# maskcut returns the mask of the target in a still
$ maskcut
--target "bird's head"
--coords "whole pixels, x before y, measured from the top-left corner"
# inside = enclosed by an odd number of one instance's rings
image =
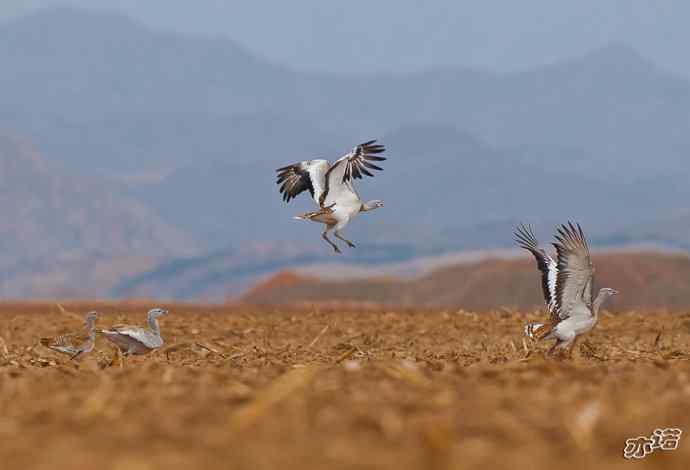
[[[600,291],[599,295],[602,295],[606,297],[610,297],[618,294],[620,293],[616,290],[611,288],[601,288]]]
[[[95,321],[98,317],[98,315],[99,315],[97,311],[92,311],[86,314],[86,321],[90,321],[91,322]]]
[[[364,211],[368,211],[383,207],[384,207],[384,202],[381,200],[372,200],[367,202],[363,205],[363,209]]]
[[[155,318],[164,315],[168,314],[168,310],[167,310],[160,308],[154,308],[148,312],[148,316],[152,318]]]

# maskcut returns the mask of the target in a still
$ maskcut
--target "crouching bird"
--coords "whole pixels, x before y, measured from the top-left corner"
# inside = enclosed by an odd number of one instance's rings
[[[40,343],[44,346],[56,352],[69,355],[72,361],[81,355],[91,352],[94,348],[95,344],[95,323],[98,316],[98,312],[92,311],[87,314],[85,320],[85,331],[81,333],[73,333],[51,337],[40,338]]]
[[[385,152],[384,146],[377,144],[375,139],[357,146],[350,152],[332,164],[326,160],[308,160],[277,169],[277,179],[284,201],[288,202],[307,189],[319,207],[318,211],[309,212],[295,217],[296,219],[312,221],[326,225],[321,237],[333,248],[336,253],[341,253],[339,247],[328,238],[328,233],[334,231],[335,237],[343,241],[351,248],[355,247],[353,242],[343,237],[341,232],[355,216],[362,212],[368,212],[384,206],[383,201],[379,200],[363,201],[353,187],[353,180],[362,178],[362,174],[374,177],[370,170],[383,170],[371,162],[387,160],[378,154]]]
[[[132,354],[139,355],[148,353],[163,346],[164,341],[160,333],[160,329],[157,317],[168,314],[168,311],[160,308],[156,308],[148,311],[148,328],[121,324],[115,325],[108,329],[98,330],[107,340],[115,344],[118,348],[118,355],[120,359],[120,364],[122,367],[123,361],[122,355],[127,356]]]
[[[597,324],[600,308],[609,297],[618,294],[616,290],[609,288],[601,288],[595,298],[591,297],[594,271],[587,242],[580,225],[569,222],[558,227],[555,246],[557,253],[556,261],[540,248],[530,226],[520,225],[515,232],[515,239],[519,246],[531,252],[536,259],[538,268],[542,274],[542,287],[549,314],[549,319],[542,323],[536,322],[525,325],[525,333],[531,340],[556,340],[547,353],[551,354],[558,348],[568,349],[571,354],[577,338],[591,330]]]

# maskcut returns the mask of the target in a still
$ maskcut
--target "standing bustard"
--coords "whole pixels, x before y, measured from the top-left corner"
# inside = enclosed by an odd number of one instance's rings
[[[139,355],[148,353],[153,350],[163,346],[164,341],[160,334],[160,329],[157,318],[168,313],[168,311],[160,308],[156,308],[148,311],[148,324],[149,328],[120,324],[112,326],[110,329],[105,329],[97,331],[109,341],[118,346],[118,351],[124,355],[128,355],[132,354]]]
[[[54,351],[69,355],[72,361],[82,354],[88,353],[92,351],[95,345],[95,323],[98,316],[97,312],[93,311],[88,313],[85,319],[85,333],[74,333],[50,337],[40,338],[40,344]]]
[[[362,178],[362,174],[374,176],[369,170],[383,170],[370,162],[387,160],[386,158],[376,155],[384,152],[384,146],[377,144],[375,139],[357,146],[349,153],[339,159],[332,165],[326,160],[309,160],[279,168],[277,178],[284,201],[288,202],[302,192],[308,190],[319,207],[317,211],[305,213],[294,218],[313,221],[326,225],[321,237],[338,253],[342,253],[337,245],[328,238],[328,233],[333,230],[336,238],[346,242],[348,246],[354,248],[354,244],[342,236],[341,231],[357,214],[383,207],[383,201],[377,200],[363,202],[353,186],[353,179]]]
[[[601,288],[595,299],[591,298],[594,271],[587,242],[581,227],[569,222],[560,226],[555,237],[557,242],[553,244],[557,251],[557,260],[553,259],[539,246],[530,226],[520,225],[515,232],[515,241],[523,248],[531,252],[537,261],[537,265],[542,274],[542,286],[550,318],[544,323],[531,323],[525,326],[525,333],[529,338],[537,340],[556,339],[556,343],[548,350],[549,355],[558,347],[573,349],[577,337],[591,330],[597,322],[599,311],[606,299],[618,293],[615,289]]]

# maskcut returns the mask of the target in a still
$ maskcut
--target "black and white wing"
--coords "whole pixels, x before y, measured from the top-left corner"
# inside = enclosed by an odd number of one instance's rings
[[[326,173],[330,167],[330,163],[326,160],[310,160],[297,163],[280,168],[275,171],[278,173],[276,182],[280,187],[280,191],[283,195],[283,200],[287,202],[294,198],[302,192],[308,190],[316,202],[319,203],[319,199],[324,190]]]
[[[337,160],[328,170],[325,175],[325,189],[320,198],[319,203],[322,207],[339,200],[343,198],[349,199],[353,196],[359,199],[352,185],[352,180],[362,178],[362,174],[373,177],[375,175],[368,170],[375,170],[382,171],[383,169],[371,162],[383,161],[387,158],[377,155],[385,152],[385,146],[376,143],[376,139],[361,144],[356,147],[349,153]]]
[[[568,222],[560,227],[556,236],[557,242],[553,244],[558,252],[556,290],[556,308],[560,318],[564,319],[576,312],[588,311],[591,315],[592,297],[591,293],[594,271],[587,242],[581,227]]]
[[[520,224],[514,233],[515,239],[519,246],[531,252],[537,262],[537,266],[542,274],[542,287],[544,296],[548,309],[553,317],[556,313],[556,285],[558,269],[557,262],[542,249],[541,249],[530,225]]]

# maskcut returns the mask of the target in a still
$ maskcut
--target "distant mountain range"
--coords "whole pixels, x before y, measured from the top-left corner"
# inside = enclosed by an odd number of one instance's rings
[[[690,82],[666,73],[626,46],[615,44],[580,57],[518,73],[504,75],[461,68],[435,69],[403,76],[346,77],[297,71],[258,59],[230,40],[201,38],[151,31],[123,16],[55,8],[0,25],[0,133],[21,139],[41,156],[43,171],[6,172],[8,216],[0,223],[8,266],[22,264],[22,275],[5,272],[11,296],[56,295],[72,282],[71,295],[158,295],[187,298],[237,293],[253,280],[289,266],[332,259],[315,225],[290,220],[291,216],[314,205],[307,197],[287,206],[281,201],[274,183],[275,167],[310,158],[337,158],[361,141],[377,137],[389,150],[384,172],[358,184],[363,197],[384,199],[387,207],[374,215],[365,214],[346,230],[359,246],[342,257],[355,263],[374,263],[378,259],[401,261],[453,251],[510,246],[512,228],[519,220],[532,222],[541,230],[570,218],[583,222],[593,241],[609,245],[651,242],[690,249],[690,132]],[[52,277],[68,268],[55,254],[70,253],[88,266],[89,260],[121,259],[141,260],[101,283],[77,284],[70,275],[53,284]],[[37,211],[27,218],[19,209],[32,199],[27,188],[49,186],[43,179],[65,181],[53,195],[61,199],[60,210]],[[14,145],[0,151],[2,163],[24,158]],[[15,233],[29,219],[38,226],[29,238]]]
[[[117,186],[107,182],[63,175],[49,169],[47,164],[29,143],[13,137],[0,136],[0,210],[2,214],[0,262],[0,295],[8,297],[77,295],[81,297],[88,296],[90,291],[103,293],[103,289],[124,274],[152,267],[159,260],[185,252],[191,254],[195,252],[195,244],[189,237],[164,223],[140,202],[122,196]]]

